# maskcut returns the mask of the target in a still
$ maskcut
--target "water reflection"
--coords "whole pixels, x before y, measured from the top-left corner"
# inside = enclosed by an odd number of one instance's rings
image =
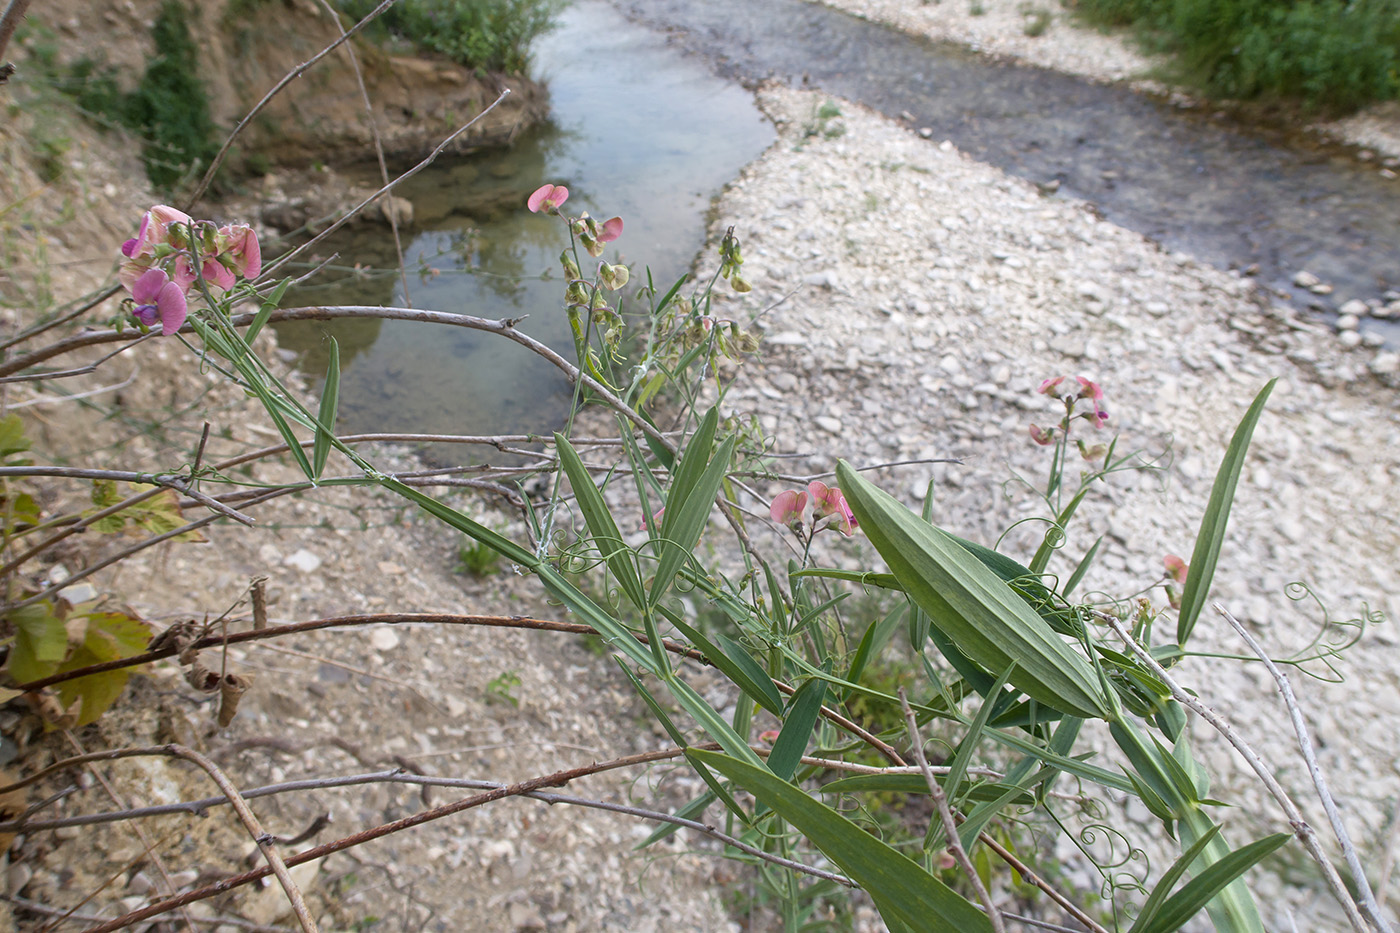
[[[703,64],[677,54],[662,38],[625,20],[603,2],[583,2],[565,11],[560,29],[539,43],[536,68],[550,84],[553,120],[522,136],[509,150],[438,164],[406,182],[397,192],[414,203],[415,221],[404,242],[409,295],[415,308],[465,313],[491,318],[527,316],[520,329],[560,349],[571,348],[557,259],[568,237],[558,220],[531,214],[524,207],[528,194],[546,180],[570,187],[569,211],[625,217],[625,233],[604,258],[651,266],[659,283],[684,274],[705,236],[705,212],[713,195],[773,139],[747,92],[713,76]],[[279,341],[302,356],[303,370],[318,375],[326,368],[326,333],[337,337],[343,365],[340,429],[351,432],[382,430],[487,434],[525,431],[546,432],[558,426],[571,393],[555,369],[512,343],[463,329],[374,320],[280,326]],[[286,304],[404,304],[392,238],[383,226],[344,230],[322,250],[340,256],[319,284],[289,294]]]

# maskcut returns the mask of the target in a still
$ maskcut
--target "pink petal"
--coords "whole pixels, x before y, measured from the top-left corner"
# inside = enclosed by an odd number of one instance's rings
[[[789,524],[800,520],[807,503],[807,494],[796,490],[786,490],[775,497],[770,507],[770,516],[772,520],[781,524]]]
[[[1178,583],[1184,584],[1188,574],[1189,568],[1185,560],[1178,555],[1168,554],[1164,559],[1164,564],[1171,579]]]
[[[187,314],[187,303],[184,295],[180,288],[173,282],[167,282],[160,292],[156,300],[156,304],[161,322],[163,335],[168,336],[177,332],[186,320]]]
[[[225,291],[232,289],[236,281],[234,273],[225,267],[219,260],[209,259],[204,262],[202,272],[206,282]]]
[[[610,242],[616,240],[621,236],[623,229],[623,220],[619,217],[614,217],[603,223],[597,237],[600,242]]]
[[[121,247],[121,251],[123,255],[129,258],[134,256],[139,243],[136,237],[125,241]]]
[[[182,255],[176,257],[173,267],[173,274],[171,278],[181,289],[183,293],[188,293],[196,278],[191,266],[186,256]]]
[[[147,305],[156,303],[159,295],[164,286],[169,282],[169,278],[163,270],[155,268],[151,268],[137,278],[130,289],[134,301],[140,305]]]
[[[545,184],[532,193],[527,201],[527,207],[531,212],[550,211],[562,205],[568,199],[569,193],[566,187],[549,184]]]

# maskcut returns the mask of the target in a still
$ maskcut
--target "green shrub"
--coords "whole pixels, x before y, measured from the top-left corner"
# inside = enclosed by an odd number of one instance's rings
[[[1400,97],[1400,0],[1296,0],[1080,0],[1076,8],[1091,21],[1107,25],[1134,25],[1147,47],[1176,55],[1175,77],[1197,86],[1214,96],[1239,99],[1298,99],[1309,107],[1346,112],[1372,101]]]
[[[166,0],[152,28],[156,55],[148,64],[141,83],[127,104],[128,123],[138,129],[144,139],[143,156],[148,177],[156,187],[171,188],[188,174],[202,171],[217,151],[214,123],[210,114],[208,97],[198,73],[197,50],[190,34],[186,9],[176,0]]]
[[[405,0],[386,11],[378,21],[381,32],[399,36],[422,48],[440,53],[465,66],[485,72],[523,73],[529,66],[529,49],[534,40],[553,28],[555,16],[564,5],[563,0]],[[339,9],[358,20],[378,5],[372,0],[338,0]]]

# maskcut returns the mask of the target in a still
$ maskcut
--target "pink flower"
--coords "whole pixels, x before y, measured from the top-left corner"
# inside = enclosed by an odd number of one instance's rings
[[[1183,585],[1186,581],[1189,570],[1189,566],[1183,558],[1173,554],[1167,554],[1164,559],[1164,563],[1169,577],[1175,582]]]
[[[528,209],[532,212],[554,212],[567,201],[569,194],[567,187],[545,184],[532,193],[527,202]]]
[[[1028,425],[1030,435],[1036,444],[1043,446],[1049,445],[1052,441],[1054,437],[1054,429],[1044,429],[1034,424]]]
[[[664,506],[653,514],[650,520],[643,518],[641,524],[642,528],[648,530],[659,530],[665,511]]]
[[[611,242],[617,239],[621,236],[623,229],[623,220],[619,217],[614,217],[604,222],[599,228],[596,237],[599,242]]]
[[[789,526],[799,525],[802,521],[803,513],[807,505],[808,497],[806,493],[795,490],[786,490],[775,497],[770,507],[770,517],[777,523]]]
[[[248,280],[256,279],[261,274],[261,257],[260,246],[255,232],[246,224],[224,225],[219,229],[220,257],[237,274]]]
[[[168,336],[178,331],[185,321],[188,312],[186,298],[181,288],[162,270],[153,268],[139,277],[130,289],[135,305],[132,310],[133,316],[145,326],[151,327],[159,320],[163,336]]]
[[[1059,398],[1060,394],[1058,388],[1060,384],[1066,378],[1063,376],[1044,379],[1036,391],[1041,394],[1054,398]]]
[[[835,524],[844,535],[850,536],[858,523],[839,488],[831,487],[817,480],[809,484],[808,491],[813,496],[814,514],[814,521],[833,515],[836,519]]]
[[[189,215],[175,208],[165,205],[155,205],[144,216],[136,237],[125,242],[122,247],[122,254],[132,259],[153,253],[156,244],[170,241],[170,224],[175,223],[183,224],[187,226],[193,223]]]
[[[758,737],[759,741],[771,746],[775,743],[779,736],[779,731],[775,729],[762,732]]]
[[[1092,415],[1086,415],[1094,424],[1095,428],[1101,428],[1108,419],[1109,415],[1103,405],[1104,394],[1102,388],[1096,383],[1081,376],[1077,378],[1081,386],[1078,397],[1082,399],[1089,399],[1093,401],[1094,411]]]
[[[206,260],[203,264],[202,269],[203,278],[208,285],[227,291],[234,287],[236,280],[234,273],[227,268],[220,260],[211,258]]]

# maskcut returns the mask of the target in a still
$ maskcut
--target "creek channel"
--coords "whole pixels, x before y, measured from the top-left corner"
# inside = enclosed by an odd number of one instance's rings
[[[496,317],[531,315],[521,327],[562,350],[571,346],[561,304],[556,258],[566,239],[561,224],[523,211],[525,195],[546,181],[568,185],[571,209],[624,217],[627,225],[617,256],[650,264],[662,289],[687,269],[704,239],[704,213],[710,198],[773,139],[746,92],[734,85],[775,78],[848,98],[930,130],[979,160],[1040,183],[1059,181],[1058,196],[1085,199],[1107,219],[1219,268],[1251,269],[1260,283],[1302,306],[1320,299],[1292,285],[1293,274],[1307,269],[1334,287],[1328,307],[1400,288],[1400,183],[1339,147],[1256,127],[1243,127],[1114,86],[1097,85],[1038,68],[998,63],[957,47],[929,42],[802,0],[617,0],[627,19],[602,0],[581,0],[564,12],[559,29],[537,44],[536,62],[551,90],[554,118],[506,150],[426,171],[399,192],[415,202],[419,221],[406,248],[414,306]],[[405,430],[475,433],[552,429],[565,409],[569,389],[549,366],[499,339],[452,329],[363,320],[331,327],[343,350],[342,427],[347,430]],[[355,276],[295,298],[298,303],[401,304],[403,293],[394,275]],[[344,262],[394,269],[391,241],[381,228],[333,242]],[[314,375],[325,370],[320,325],[282,328],[283,345],[307,352],[302,365]],[[1392,324],[1382,331],[1392,345],[1400,336]]]

